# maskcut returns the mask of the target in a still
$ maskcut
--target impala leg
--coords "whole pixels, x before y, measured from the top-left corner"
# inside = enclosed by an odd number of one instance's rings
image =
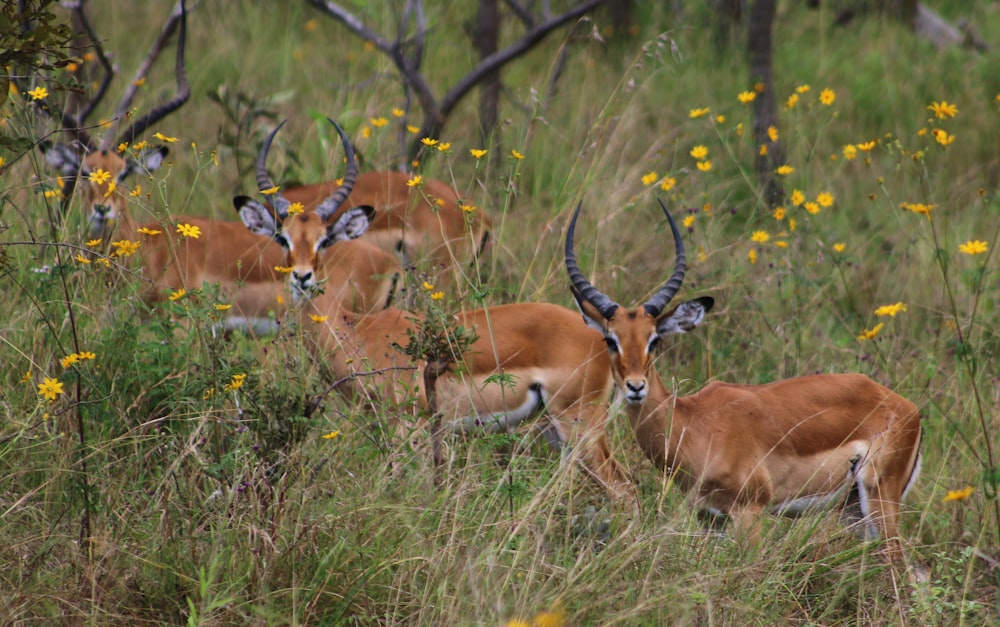
[[[577,401],[573,406],[556,418],[563,440],[580,449],[582,463],[585,469],[602,487],[612,501],[626,504],[636,516],[639,511],[639,500],[634,484],[624,466],[613,457],[606,435],[606,425],[609,407],[603,402],[589,402]],[[578,419],[570,418],[579,415]]]

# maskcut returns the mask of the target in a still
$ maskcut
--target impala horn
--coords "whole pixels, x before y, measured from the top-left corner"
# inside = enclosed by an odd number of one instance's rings
[[[345,152],[346,168],[342,183],[334,194],[323,200],[316,209],[317,213],[325,222],[329,220],[348,197],[352,191],[358,175],[358,165],[354,149],[346,133],[337,122],[328,117],[327,119],[336,129],[341,139]]]
[[[675,245],[676,255],[674,272],[665,285],[642,306],[652,318],[657,318],[682,285],[686,269],[686,258],[684,246],[680,232],[670,213],[662,200],[657,199],[670,225]]]
[[[581,202],[574,213],[567,233],[565,251],[565,260],[573,291],[596,308],[606,320],[610,320],[619,306],[585,279],[578,266],[573,247],[575,227],[582,204]],[[686,271],[686,255],[680,232],[671,215],[662,201],[657,199],[670,225],[675,244],[676,252],[675,268],[673,274],[663,287],[643,305],[647,313],[654,318],[658,317],[680,288]]]
[[[565,252],[565,260],[566,266],[574,293],[588,302],[596,308],[606,320],[610,320],[619,306],[607,296],[595,288],[583,275],[578,265],[574,251],[574,237],[576,222],[582,207],[582,200],[578,205],[573,215],[566,235]]]
[[[280,192],[269,176],[267,170],[267,158],[274,138],[287,120],[282,120],[268,135],[259,153],[256,168],[256,179],[259,191],[264,194],[272,196],[271,203],[280,222],[287,218],[291,204]]]

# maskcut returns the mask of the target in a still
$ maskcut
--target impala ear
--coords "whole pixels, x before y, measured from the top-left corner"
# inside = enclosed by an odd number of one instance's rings
[[[607,321],[597,308],[595,307],[580,294],[575,285],[571,284],[570,289],[581,312],[586,325],[605,335],[607,330]]]
[[[338,219],[327,227],[328,238],[332,241],[337,241],[355,239],[363,235],[368,230],[375,213],[375,208],[366,205],[351,208],[343,212]]]
[[[156,170],[161,166],[167,155],[170,150],[165,146],[159,146],[155,148],[143,151],[138,157],[137,164],[147,172],[151,172]]]
[[[710,297],[701,297],[680,304],[672,310],[662,315],[657,321],[657,333],[661,336],[688,332],[702,322],[706,314],[714,306],[714,299]]]
[[[81,158],[79,154],[71,148],[63,144],[54,144],[50,142],[44,141],[39,144],[39,148],[45,156],[46,163],[62,175],[67,177],[74,176],[80,173],[81,167]]]
[[[268,237],[275,237],[278,230],[277,223],[273,214],[265,205],[247,196],[240,195],[233,198],[233,204],[239,213],[243,222],[252,233]]]

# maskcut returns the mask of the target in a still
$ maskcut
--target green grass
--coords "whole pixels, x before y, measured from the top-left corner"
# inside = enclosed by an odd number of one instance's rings
[[[211,335],[212,295],[193,296],[149,312],[138,301],[139,280],[130,272],[72,260],[86,239],[77,201],[57,225],[58,201],[42,196],[55,177],[32,152],[5,172],[0,199],[3,302],[0,306],[0,590],[3,623],[136,624],[503,624],[514,619],[586,624],[982,624],[1000,621],[1000,523],[997,502],[998,361],[997,264],[1000,165],[998,52],[935,51],[894,24],[874,17],[835,29],[828,14],[783,2],[776,26],[775,77],[779,103],[806,84],[796,107],[782,110],[780,135],[792,172],[784,182],[810,200],[827,191],[836,201],[813,215],[790,201],[780,222],[758,199],[749,108],[736,101],[748,82],[741,49],[716,50],[704,10],[692,9],[684,22],[655,8],[641,8],[635,35],[590,37],[608,18],[556,35],[507,69],[502,131],[489,147],[478,138],[474,95],[456,111],[439,139],[453,148],[424,157],[420,173],[447,180],[495,220],[495,246],[483,274],[455,287],[449,307],[509,301],[571,303],[560,251],[569,210],[584,202],[576,243],[581,265],[599,288],[628,305],[656,290],[672,268],[673,249],[655,199],[664,198],[679,219],[694,217],[685,237],[691,266],[680,298],[712,294],[718,305],[702,328],[675,341],[661,360],[661,373],[680,393],[692,393],[711,379],[752,383],[812,372],[864,372],[919,404],[924,419],[923,472],[905,507],[902,532],[911,562],[928,568],[929,583],[913,584],[827,516],[766,521],[763,547],[755,550],[706,532],[682,494],[643,459],[624,420],[609,424],[612,448],[635,476],[642,501],[642,517],[631,519],[531,429],[510,438],[446,442],[445,481],[436,486],[426,433],[412,433],[404,450],[389,451],[391,407],[372,412],[331,395],[311,414],[307,402],[327,389],[322,364],[302,337],[221,340]],[[237,129],[209,92],[242,93],[288,124],[273,154],[275,179],[313,181],[336,175],[341,157],[319,115],[341,120],[370,167],[389,167],[395,160],[394,129],[369,124],[403,103],[388,60],[306,6],[242,1],[205,4],[191,15],[188,63],[193,95],[187,106],[149,131],[176,137],[169,164],[147,181],[135,211],[157,217],[190,214],[232,219],[231,196],[254,191],[250,165],[262,119],[234,146]],[[167,6],[96,1],[97,27],[127,77],[144,54]],[[432,10],[425,71],[440,95],[474,60],[462,23],[474,2],[453,11]],[[967,11],[985,34],[1000,26],[994,3],[953,3],[938,9],[952,18]],[[40,137],[52,129],[30,125],[19,97],[0,108],[8,132]],[[169,62],[151,72],[139,107],[173,91]],[[45,376],[61,380],[65,392],[50,404],[36,393]],[[394,31],[391,10],[372,7],[366,17],[386,35]],[[927,105],[944,100],[959,106],[956,118],[936,120]],[[569,61],[549,98],[552,67],[563,46]],[[842,147],[878,138],[878,146],[847,161]],[[641,181],[648,172],[677,179],[669,192]],[[989,253],[971,256],[957,251],[969,239],[989,242]],[[712,170],[700,172],[690,150],[706,145]],[[908,309],[894,317],[876,317],[875,308],[901,301]],[[88,350],[97,357],[63,369],[60,358]],[[902,203],[933,204],[932,219],[900,208]],[[968,486],[976,488],[966,500],[944,502],[946,493]],[[486,147],[501,155],[476,162],[467,151]],[[956,136],[947,148],[934,141],[933,127]],[[855,338],[881,322],[885,325],[871,341]],[[830,107],[817,100],[826,87],[837,93]],[[703,106],[712,114],[692,120],[688,111]]]

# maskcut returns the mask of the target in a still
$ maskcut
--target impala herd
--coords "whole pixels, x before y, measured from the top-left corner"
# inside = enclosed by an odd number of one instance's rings
[[[660,202],[677,251],[670,279],[645,303],[630,310],[617,304],[586,280],[573,251],[579,204],[566,231],[565,264],[579,312],[543,302],[510,304],[456,312],[453,323],[475,331],[475,339],[435,383],[436,407],[451,430],[467,433],[513,430],[529,419],[541,417],[551,444],[576,447],[585,468],[614,498],[638,508],[638,497],[628,472],[613,458],[605,433],[613,398],[618,398],[643,453],[691,496],[697,508],[733,519],[737,533],[754,540],[761,513],[793,514],[835,505],[869,537],[883,535],[889,559],[903,559],[899,533],[900,505],[919,472],[921,428],[917,406],[862,374],[818,374],[753,386],[712,382],[692,396],[675,396],[656,372],[655,362],[670,334],[686,334],[702,322],[715,300],[703,296],[667,308],[682,285],[687,265],[682,238],[666,206]],[[341,180],[280,190],[267,173],[267,159],[280,123],[270,133],[257,156],[256,177],[262,200],[240,195],[232,200],[242,222],[183,216],[164,221],[137,219],[122,183],[131,173],[155,171],[168,155],[165,147],[114,150],[137,142],[149,127],[180,107],[190,94],[184,66],[186,10],[179,12],[176,96],[138,119],[113,141],[110,129],[99,144],[86,133],[84,119],[97,102],[74,114],[45,109],[75,141],[71,144],[41,143],[47,163],[76,186],[94,239],[139,241],[145,300],[154,305],[169,291],[215,284],[233,302],[231,326],[250,325],[256,320],[308,315],[321,322],[301,324],[336,377],[350,381],[352,397],[394,403],[418,418],[428,407],[422,364],[400,351],[422,319],[421,314],[392,307],[399,285],[414,263],[447,277],[475,264],[489,242],[491,222],[481,211],[465,211],[461,197],[446,184],[435,180],[411,187],[408,175],[397,172],[360,172],[353,148],[345,131],[331,119],[343,145],[347,168]],[[189,239],[175,232],[177,223],[197,226],[201,236]],[[289,308],[281,305],[283,294],[291,294]],[[117,110],[130,108],[127,96]]]

